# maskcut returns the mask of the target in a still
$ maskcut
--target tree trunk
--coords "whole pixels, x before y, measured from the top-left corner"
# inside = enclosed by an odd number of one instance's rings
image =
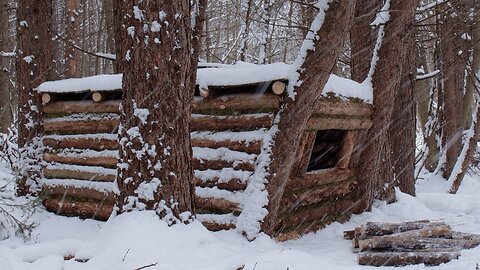
[[[51,20],[45,18],[52,17],[52,1],[21,0],[18,2],[17,15],[17,35],[18,53],[16,62],[17,76],[17,87],[19,95],[19,128],[18,126],[19,137],[18,141],[20,152],[18,191],[19,194],[25,194],[29,191],[29,187],[34,188],[34,185],[41,176],[41,137],[42,132],[41,117],[42,105],[40,97],[34,89],[36,87],[45,80],[50,79],[53,67],[51,52],[52,45],[50,32],[51,24]]]
[[[367,133],[366,138],[358,157],[360,157],[356,165],[362,173],[360,175],[360,183],[365,183],[361,191],[364,198],[362,208],[369,209],[372,204],[374,199],[393,201],[394,197],[393,183],[395,170],[394,172],[392,157],[397,157],[396,147],[392,145],[394,143],[388,130],[392,122],[395,105],[394,104],[395,96],[402,88],[402,76],[398,76],[399,72],[403,72],[405,65],[405,60],[411,52],[405,47],[404,40],[409,37],[412,30],[412,25],[406,23],[411,21],[411,11],[412,1],[396,0],[391,1],[390,10],[395,11],[390,13],[390,19],[384,27],[384,33],[383,42],[378,52],[378,61],[375,59],[377,69],[373,70],[372,78],[373,92],[373,103],[375,107],[375,112],[373,118],[373,125]],[[390,55],[397,55],[393,60]],[[406,75],[411,70],[406,71]]]
[[[439,26],[440,30],[440,46],[442,66],[444,105],[443,118],[444,132],[444,141],[446,152],[446,162],[444,168],[443,176],[448,179],[456,163],[461,150],[462,142],[462,134],[463,128],[462,124],[463,102],[463,96],[465,81],[465,64],[468,58],[467,53],[458,54],[464,52],[468,49],[467,42],[462,37],[463,33],[462,29],[467,24],[454,18],[462,13],[467,19],[468,15],[465,5],[467,0],[453,2],[451,7],[446,8],[440,17],[441,18]]]
[[[10,94],[9,89],[10,82],[9,81],[10,61],[9,57],[0,56],[0,133],[6,133],[8,130],[12,123],[12,115]],[[8,14],[9,6],[7,0],[0,0],[0,52],[9,52],[14,49],[10,47],[9,36],[9,18]]]
[[[66,14],[65,22],[66,24],[66,38],[68,42],[65,46],[65,59],[66,63],[65,74],[65,78],[80,77],[81,67],[81,61],[80,57],[79,50],[74,47],[74,45],[79,46],[80,44],[80,22],[81,24],[80,15],[80,0],[66,0],[65,4]]]
[[[393,169],[395,184],[403,192],[415,196],[415,178],[414,174],[416,141],[416,102],[414,90],[416,75],[415,37],[414,32],[416,0],[403,0],[404,4],[402,11],[404,13],[403,17],[404,27],[407,30],[401,41],[405,51],[402,63],[401,81],[395,96],[393,112],[391,123],[388,130],[389,134],[388,138],[391,140],[391,146]]]
[[[118,183],[121,192],[116,203],[121,213],[133,209],[153,209],[170,223],[181,221],[187,221],[190,215],[194,214],[193,197],[194,180],[192,166],[192,152],[190,144],[190,129],[191,105],[194,89],[192,84],[191,31],[189,1],[134,1],[118,2],[117,20],[128,27],[115,30],[121,35],[117,41],[120,48],[117,52],[117,60],[123,63],[123,94],[120,135],[120,159]]]
[[[278,131],[273,139],[274,142],[271,151],[272,160],[266,169],[267,173],[266,179],[268,196],[267,215],[262,224],[263,232],[272,233],[276,224],[276,218],[282,196],[296,158],[289,153],[295,153],[307,124],[309,118],[335,65],[343,41],[349,29],[356,1],[340,1],[330,3],[325,15],[325,19],[320,28],[307,36],[307,40],[317,35],[323,38],[313,40],[313,47],[322,49],[301,51],[300,54],[306,53],[305,61],[297,71],[300,75],[297,81],[289,82],[293,85],[298,85],[299,80],[303,83],[299,86],[293,86],[296,93],[295,99],[288,98],[281,107],[278,117]],[[312,28],[317,25],[320,14],[312,24]]]

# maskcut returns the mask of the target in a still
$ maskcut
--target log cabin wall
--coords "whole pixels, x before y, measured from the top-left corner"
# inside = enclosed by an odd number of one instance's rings
[[[242,212],[242,201],[246,199],[243,193],[250,178],[254,172],[263,137],[272,124],[274,115],[281,101],[281,95],[274,94],[281,82],[264,82],[255,84],[196,90],[198,95],[194,100],[191,129],[196,187],[197,218],[209,229],[218,230],[235,228],[236,217]],[[46,196],[43,203],[48,210],[64,215],[105,220],[110,216],[115,199],[115,185],[118,144],[117,131],[119,120],[119,106],[121,99],[121,90],[72,93],[58,93],[42,91],[42,98],[45,104],[43,124],[45,132],[43,140],[45,147],[44,159],[46,163],[42,185]],[[298,157],[282,202],[282,211],[276,236],[280,239],[288,239],[323,226],[330,222],[348,217],[352,206],[354,190],[357,183],[354,173],[349,170],[349,160],[355,141],[355,130],[370,128],[372,107],[363,103],[327,98],[320,102],[310,120],[302,142]],[[342,131],[342,138],[337,143],[337,159],[334,165],[327,169],[307,171],[314,154],[317,132],[326,130]]]

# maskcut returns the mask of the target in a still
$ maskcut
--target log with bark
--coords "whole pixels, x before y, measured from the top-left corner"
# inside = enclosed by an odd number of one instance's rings
[[[44,106],[44,113],[49,114],[61,115],[61,114],[84,113],[119,113],[120,100],[113,100],[102,102],[95,102],[87,100],[81,101],[62,101],[52,102]]]
[[[412,222],[392,223],[368,222],[366,224],[349,231],[344,231],[344,238],[353,240],[354,248],[359,248],[358,261],[360,265],[383,266],[402,266],[410,264],[417,264],[436,265],[447,262],[460,256],[459,250],[472,248],[480,245],[480,236],[471,234],[453,232],[450,226],[442,222],[431,222],[427,220],[421,220]]]

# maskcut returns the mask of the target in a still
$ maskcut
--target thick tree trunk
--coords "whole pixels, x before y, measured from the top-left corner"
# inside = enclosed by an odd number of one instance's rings
[[[9,94],[10,84],[9,79],[10,61],[9,57],[4,57],[0,56],[0,133],[6,133],[11,125],[12,123],[12,115],[10,93]],[[0,52],[9,52],[14,49],[10,47],[9,36],[9,27],[8,14],[9,6],[7,0],[0,0]]]
[[[397,76],[403,72],[408,54],[412,52],[405,47],[404,40],[411,35],[409,33],[413,31],[411,23],[411,13],[412,1],[396,0],[392,0],[390,7],[390,20],[385,24],[383,42],[378,52],[378,61],[376,61],[376,68],[372,74],[373,94],[373,103],[375,107],[375,112],[373,118],[373,125],[367,133],[365,142],[362,146],[359,157],[359,161],[357,165],[362,172],[360,182],[365,183],[362,190],[364,201],[362,208],[366,209],[370,208],[374,199],[379,199],[389,201],[394,201],[394,172],[392,157],[397,158],[397,154],[398,148],[393,146],[392,135],[388,131],[391,124],[395,106],[394,102],[396,94],[402,89],[402,76]],[[397,55],[392,59],[390,55]],[[406,70],[406,75],[411,70]],[[415,127],[403,127],[411,129]]]
[[[405,51],[402,63],[401,81],[395,96],[393,112],[388,138],[391,140],[392,163],[395,182],[395,186],[398,186],[402,192],[415,196],[415,178],[414,174],[416,141],[416,102],[414,90],[416,71],[415,37],[414,32],[416,0],[403,0],[404,6],[402,10],[405,33],[401,41]]]
[[[19,124],[18,128],[19,136],[18,142],[20,150],[20,157],[18,187],[18,194],[26,194],[31,186],[41,177],[41,141],[40,137],[42,133],[41,117],[42,105],[40,97],[33,89],[41,83],[50,78],[53,67],[51,52],[52,45],[50,32],[51,20],[45,18],[52,17],[52,1],[20,0],[18,4],[17,13],[17,37],[18,53],[16,62],[17,76],[17,87],[19,95]]]
[[[194,180],[192,166],[192,152],[190,144],[190,119],[194,85],[192,85],[191,31],[189,1],[146,1],[137,0],[133,1],[117,2],[117,15],[122,14],[120,23],[129,27],[117,29],[120,37],[117,41],[120,48],[117,52],[117,60],[123,63],[123,94],[120,135],[120,159],[118,183],[121,193],[117,202],[121,213],[133,209],[155,209],[160,216],[173,223],[179,220],[186,221],[193,212],[193,196]]]
[[[266,177],[268,196],[267,215],[262,224],[262,228],[267,234],[272,232],[276,224],[276,218],[282,196],[296,158],[290,153],[295,153],[307,124],[309,118],[334,67],[344,39],[349,29],[356,1],[335,1],[330,3],[322,26],[315,34],[322,38],[313,40],[313,47],[320,49],[306,51],[305,61],[298,71],[300,76],[297,80],[302,81],[301,87],[295,87],[296,94],[295,99],[287,99],[279,111],[278,133],[273,137],[274,143],[271,150],[272,161],[266,169],[268,173]],[[293,81],[291,83],[295,85],[298,83]],[[315,20],[312,25],[319,22]],[[309,34],[306,38],[312,38]]]
[[[468,18],[466,6],[467,0],[462,0],[452,3],[452,7],[446,7],[446,10],[442,13],[439,27],[440,29],[440,49],[441,53],[443,82],[444,106],[443,116],[444,134],[444,141],[446,152],[446,162],[444,168],[443,176],[448,179],[456,163],[461,150],[462,142],[462,134],[463,128],[462,124],[463,102],[463,96],[465,81],[465,64],[468,58],[468,53],[459,54],[460,51],[465,52],[468,47],[468,42],[462,38],[463,32],[461,29],[466,26],[465,22],[460,21],[455,18],[459,14],[463,14]]]
[[[81,67],[80,55],[79,50],[74,47],[74,45],[79,46],[80,44],[80,26],[81,22],[80,17],[80,0],[66,0],[65,4],[66,14],[65,22],[66,24],[66,37],[67,41],[65,49],[65,59],[66,63],[65,74],[65,78],[80,77]]]

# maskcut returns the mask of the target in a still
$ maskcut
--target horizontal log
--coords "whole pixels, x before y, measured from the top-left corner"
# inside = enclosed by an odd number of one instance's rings
[[[93,93],[92,94],[92,100],[95,102],[99,102],[105,99],[105,96],[101,93],[103,92],[95,92]]]
[[[252,171],[254,171],[256,165],[252,162],[242,161],[240,162],[236,161],[214,160],[205,160],[193,159],[193,168],[196,170],[205,170],[209,169],[216,170],[220,170],[224,168],[233,168],[237,170]]]
[[[261,128],[269,128],[273,123],[273,115],[269,114],[262,114],[258,115],[252,114],[248,114],[249,115],[229,116],[198,115],[193,115],[191,123],[191,131],[223,131],[227,130],[238,131],[244,131],[255,130]]]
[[[193,113],[204,114],[222,115],[247,113],[268,112],[273,112],[279,109],[279,98],[274,95],[244,94],[236,94],[232,95],[219,96],[214,98],[195,99],[192,105],[192,109]]]
[[[115,157],[83,157],[67,156],[63,156],[58,154],[50,153],[44,153],[44,160],[48,162],[57,162],[67,164],[71,164],[91,166],[100,166],[112,168],[117,168],[118,159]]]
[[[211,211],[216,212],[227,213],[231,212],[236,213],[240,213],[241,209],[238,204],[225,199],[219,198],[208,198],[198,197],[198,195],[195,199],[196,207],[200,212],[207,212]]]
[[[254,141],[247,143],[243,141],[233,141],[227,140],[221,141],[217,141],[205,139],[192,139],[191,142],[193,147],[200,147],[213,148],[215,149],[224,147],[232,150],[239,151],[251,154],[259,154],[261,150],[261,141]]]
[[[365,118],[358,119],[356,118],[344,118],[322,117],[313,117],[308,120],[307,125],[307,130],[327,130],[331,129],[346,130],[356,130],[369,129],[372,125],[371,119]]]
[[[48,93],[43,93],[41,96],[42,104],[44,105],[50,102],[51,100],[52,99],[50,94]]]
[[[344,170],[334,168],[330,169],[327,169],[309,172],[308,172],[302,177],[293,178],[288,181],[285,191],[288,192],[299,190],[309,189],[315,187],[331,184],[345,181],[354,177],[354,173],[349,170]]]
[[[309,231],[312,227],[318,228],[336,220],[341,220],[349,216],[356,204],[357,203],[348,199],[344,199],[333,203],[327,203],[314,207],[309,207],[298,209],[292,212],[284,212],[280,213],[278,220],[279,227],[278,231],[283,232],[283,231],[288,232],[292,231],[305,230],[303,231],[299,231],[299,234]]]
[[[472,240],[455,239],[433,238],[419,238],[395,236],[376,236],[372,238],[363,240],[359,240],[359,247],[361,251],[373,250],[382,251],[380,250],[399,251],[411,251],[429,249],[441,249],[448,248],[460,250],[472,248],[478,246],[480,242]]]
[[[234,229],[236,228],[235,224],[227,223],[229,224],[222,224],[211,222],[207,222],[205,221],[201,223],[209,230],[212,231],[217,231]]]
[[[67,198],[48,198],[43,200],[43,204],[48,211],[53,212],[60,215],[71,216],[78,216],[82,218],[91,218],[99,220],[107,220],[112,212],[113,205],[109,204],[105,204],[101,202],[89,201],[84,201],[70,200]]]
[[[281,95],[285,92],[286,88],[286,84],[284,82],[280,81],[275,81],[272,85],[271,87],[274,94],[275,93],[277,95]]]
[[[113,100],[102,102],[96,102],[89,100],[83,100],[81,101],[61,101],[53,102],[48,104],[43,107],[44,113],[49,114],[61,114],[84,113],[119,113],[120,100]]]
[[[116,174],[103,174],[99,172],[97,173],[84,171],[80,171],[67,169],[53,168],[46,167],[43,169],[43,173],[46,178],[70,179],[89,180],[94,181],[109,182],[113,182],[116,178]]]
[[[363,116],[367,118],[370,118],[373,112],[373,106],[370,104],[359,102],[332,101],[324,100],[320,100],[315,107],[314,114],[337,115],[359,116]]]
[[[51,186],[43,185],[43,189],[48,196],[56,195],[58,197],[62,197],[66,196],[74,198],[85,199],[90,199],[99,201],[103,201],[106,204],[111,204],[115,203],[116,195],[112,192],[104,192],[96,190],[92,188],[87,188],[60,186]]]
[[[368,222],[355,230],[357,233],[356,238],[361,239],[366,239],[375,236],[380,236],[393,234],[398,233],[426,228],[447,225],[443,222],[430,222],[427,220],[422,220],[418,221],[407,222],[395,223],[370,222]]]
[[[354,186],[354,181],[348,181],[342,183],[324,186],[313,188],[308,189],[302,192],[292,193],[284,193],[280,205],[280,210],[286,212],[295,211],[295,209],[305,207],[311,205],[317,204],[321,202],[336,201],[341,198],[346,196],[353,190]]]
[[[83,149],[90,149],[99,151],[104,150],[114,150],[118,149],[118,140],[115,140],[103,138],[93,138],[95,137],[90,138],[86,137],[82,138],[60,138],[62,139],[44,137],[43,140],[44,145],[56,149],[68,148]]]
[[[250,115],[228,116],[197,115],[192,118],[191,125],[191,131],[222,131],[227,130],[240,131],[255,130],[259,128],[267,128],[271,126],[273,119],[272,115],[266,114],[259,115],[249,114]],[[78,120],[56,121],[44,121],[43,125],[46,132],[65,133],[115,133],[118,127],[119,119],[105,118],[107,119],[95,120]]]
[[[216,188],[232,191],[244,190],[246,188],[247,184],[239,179],[230,179],[229,181],[225,182],[219,182],[219,178],[216,177],[212,179],[208,179],[207,181],[203,181],[199,178],[195,176],[195,185],[199,187],[218,187]]]
[[[58,121],[43,121],[44,130],[49,133],[53,132],[61,134],[68,133],[114,133],[118,130],[119,119],[106,118],[101,120],[80,120]]]
[[[428,251],[416,252],[363,252],[359,253],[358,258],[358,262],[360,265],[377,266],[377,267],[384,266],[404,266],[414,264],[425,264],[431,266],[439,265],[443,263],[446,263],[454,259],[457,259],[460,255],[459,251],[453,250],[426,250]]]

